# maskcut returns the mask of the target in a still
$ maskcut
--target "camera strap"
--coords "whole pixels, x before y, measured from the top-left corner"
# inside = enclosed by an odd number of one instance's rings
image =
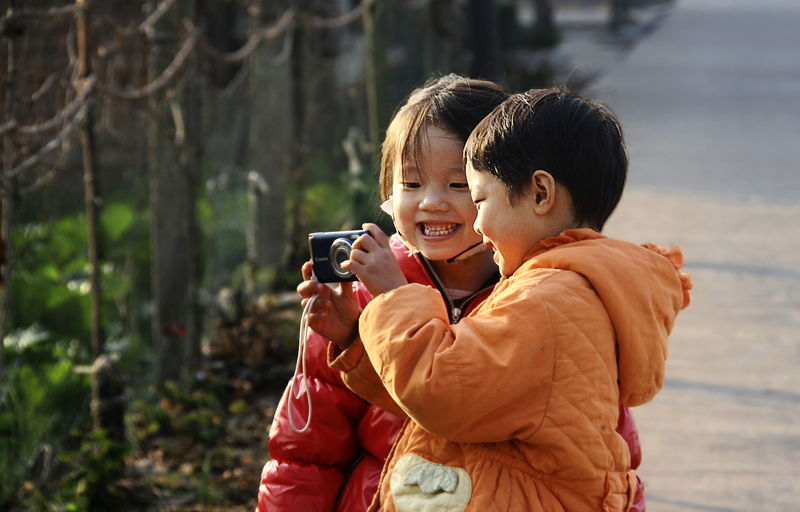
[[[290,392],[287,403],[289,420],[291,428],[297,433],[303,433],[307,431],[310,425],[312,416],[312,401],[308,383],[306,368],[306,351],[309,328],[308,325],[308,319],[313,305],[318,295],[314,294],[306,304],[301,317],[298,345],[298,356],[295,370],[291,381]],[[308,415],[305,426],[301,429],[297,428],[294,423],[292,411],[292,402],[294,398],[294,393],[295,383],[298,379],[298,374],[301,369],[302,364],[302,371],[304,392],[308,402]],[[316,279],[313,275],[311,279]]]
[[[488,247],[481,241],[469,247],[460,253],[446,260],[447,263],[451,263],[465,259],[474,255],[478,253],[488,249]]]

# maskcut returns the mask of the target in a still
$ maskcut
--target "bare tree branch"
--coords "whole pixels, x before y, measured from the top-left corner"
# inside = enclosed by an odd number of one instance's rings
[[[158,78],[141,88],[129,90],[122,90],[102,85],[98,86],[101,91],[109,95],[117,98],[131,100],[144,98],[152,94],[156,91],[164,87],[177,73],[187,61],[193,50],[199,38],[199,32],[193,27],[181,47],[170,64]]]
[[[241,63],[255,50],[262,41],[268,41],[276,38],[282,33],[290,27],[296,16],[295,11],[290,9],[285,12],[273,26],[258,31],[251,34],[246,43],[239,49],[233,52],[227,53],[220,52],[204,39],[201,40],[201,46],[203,50],[219,60],[230,63]]]
[[[54,7],[47,9],[21,9],[15,13],[22,17],[51,17],[72,15],[82,10],[88,9],[90,7],[86,5],[77,6],[79,5],[70,5],[72,6],[58,7]]]
[[[329,19],[317,17],[312,17],[308,19],[309,26],[313,28],[336,29],[341,28],[361,18],[366,10],[375,3],[375,0],[363,0],[360,4],[349,12],[339,17]]]
[[[139,26],[139,30],[144,33],[149,37],[152,37],[154,30],[154,26],[167,11],[175,2],[175,0],[163,0],[148,18]]]
[[[59,146],[66,138],[75,129],[85,116],[87,108],[85,103],[70,122],[56,137],[52,139],[44,146],[32,156],[13,168],[5,172],[2,177],[5,181],[13,178],[20,174],[39,162],[45,156]]]
[[[27,135],[38,135],[42,133],[61,126],[67,119],[74,116],[76,112],[87,100],[94,90],[97,83],[97,77],[92,74],[86,81],[79,95],[68,105],[52,118],[49,120],[35,125],[17,126],[15,120],[11,120],[0,127],[0,136],[12,131]]]

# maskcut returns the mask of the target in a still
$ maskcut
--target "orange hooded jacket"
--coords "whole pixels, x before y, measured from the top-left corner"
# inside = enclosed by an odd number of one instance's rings
[[[458,324],[450,325],[438,291],[412,283],[375,298],[364,310],[359,326],[364,347],[387,392],[408,417],[385,465],[378,492],[369,510],[404,511],[620,511],[629,510],[636,487],[627,445],[617,432],[618,402],[632,407],[650,401],[663,386],[669,335],[678,312],[689,304],[690,277],[678,271],[683,265],[680,249],[637,245],[607,238],[589,229],[577,229],[540,242],[513,275],[502,280],[485,302]]]

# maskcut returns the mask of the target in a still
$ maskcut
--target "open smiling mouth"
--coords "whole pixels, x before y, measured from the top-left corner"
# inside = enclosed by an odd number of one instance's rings
[[[420,232],[425,236],[435,237],[440,236],[446,236],[451,234],[458,230],[461,224],[459,224],[430,225],[423,223],[417,225]]]

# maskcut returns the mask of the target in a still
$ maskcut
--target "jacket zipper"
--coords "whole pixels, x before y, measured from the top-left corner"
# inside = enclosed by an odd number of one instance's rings
[[[427,259],[420,254],[420,259],[433,279],[434,283],[444,298],[447,304],[450,323],[452,325],[456,324],[460,320],[462,312],[467,309],[470,303],[478,296],[485,291],[494,287],[494,284],[489,285],[482,288],[468,296],[462,301],[460,307],[456,306],[454,302],[447,293],[446,289],[438,275],[429,263]]]

